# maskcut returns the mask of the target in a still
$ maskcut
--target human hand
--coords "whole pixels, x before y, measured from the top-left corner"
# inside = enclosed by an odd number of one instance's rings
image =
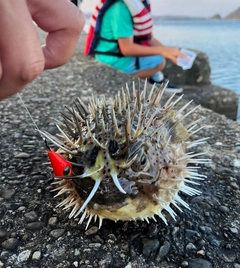
[[[177,64],[177,59],[178,57],[183,58],[184,58],[188,57],[184,54],[177,48],[168,47],[162,46],[161,48],[160,46],[161,53],[160,53],[163,57],[168,59],[172,61],[175,64]]]
[[[22,89],[45,69],[55,68],[64,64],[68,61],[72,54],[84,25],[85,20],[83,15],[69,0],[60,0],[56,1],[50,0],[23,0],[19,1],[13,0],[0,1],[0,93],[0,100],[14,94]],[[46,40],[46,44],[42,48],[34,25],[31,21],[35,21],[39,27],[48,33]]]

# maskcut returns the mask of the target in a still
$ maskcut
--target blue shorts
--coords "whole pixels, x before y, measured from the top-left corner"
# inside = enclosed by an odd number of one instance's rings
[[[138,57],[139,63],[139,68],[137,69],[136,63],[137,57],[131,57],[131,61],[129,66],[128,67],[126,71],[126,73],[130,75],[144,70],[156,68],[155,67],[160,64],[164,61],[164,58],[162,56],[158,55],[156,55],[152,56]]]

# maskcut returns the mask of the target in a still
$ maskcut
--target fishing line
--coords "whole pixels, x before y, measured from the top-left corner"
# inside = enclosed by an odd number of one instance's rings
[[[36,129],[43,140],[47,148],[50,149],[50,147],[48,146],[46,138],[41,135],[41,132],[39,128],[31,115],[29,110],[21,96],[20,93],[17,93],[18,96],[21,102],[28,114],[35,128]]]

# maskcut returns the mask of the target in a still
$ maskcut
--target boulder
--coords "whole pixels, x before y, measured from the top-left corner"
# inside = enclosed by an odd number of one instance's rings
[[[204,107],[208,108],[216,112],[224,115],[231,119],[236,120],[237,116],[238,108],[238,98],[237,94],[233,91],[222,87],[211,84],[210,73],[211,75],[211,70],[208,57],[205,53],[195,50],[191,50],[197,53],[197,56],[195,60],[191,69],[185,70],[168,60],[165,68],[164,73],[168,78],[172,82],[178,85],[182,85],[184,92],[185,98],[190,100],[193,99],[196,104],[200,104]]]
[[[211,82],[210,76],[211,72],[211,69],[209,64],[209,60],[208,55],[200,51],[190,49],[198,54],[195,60],[191,69],[185,70],[184,70],[180,67],[172,63],[171,61],[167,60],[166,66],[164,70],[164,74],[174,83],[180,85],[201,85],[210,84]]]

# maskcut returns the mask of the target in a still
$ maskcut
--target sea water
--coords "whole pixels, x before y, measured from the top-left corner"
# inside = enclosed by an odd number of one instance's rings
[[[154,31],[153,29],[154,36],[166,46],[173,46],[199,50],[207,54],[208,55],[211,68],[211,82],[216,85],[227,88],[236,92],[239,97],[239,105],[240,103],[240,21],[227,21],[221,20],[217,21],[213,20],[178,20],[174,21],[170,20],[159,20],[154,22]],[[240,109],[239,107],[238,116],[238,121],[240,121]]]
[[[172,46],[200,50],[208,55],[211,69],[211,83],[229,89],[237,93],[239,105],[240,107],[240,21],[212,20],[159,20],[154,22],[154,27],[153,32],[154,36],[166,46]],[[86,24],[85,30],[87,33],[90,22],[89,17]],[[239,106],[237,120],[240,121],[240,108]]]

